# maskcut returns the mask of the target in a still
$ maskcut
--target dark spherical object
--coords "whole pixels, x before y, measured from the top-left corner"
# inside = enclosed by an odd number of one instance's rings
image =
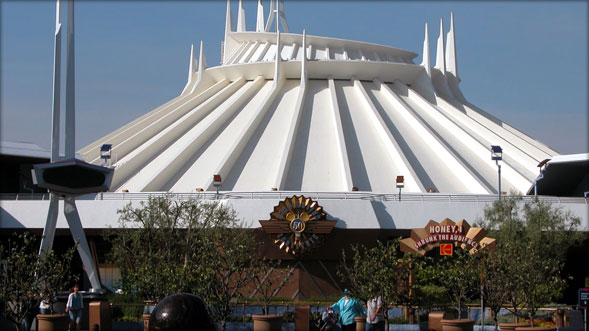
[[[216,330],[216,326],[209,312],[207,304],[197,296],[186,293],[169,296],[160,301],[151,314],[149,321],[149,331],[196,330]]]

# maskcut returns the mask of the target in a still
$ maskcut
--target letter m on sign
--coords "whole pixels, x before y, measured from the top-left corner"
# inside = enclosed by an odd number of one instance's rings
[[[439,247],[440,247],[440,255],[447,255],[452,256],[453,254],[453,244],[451,243],[441,243]]]

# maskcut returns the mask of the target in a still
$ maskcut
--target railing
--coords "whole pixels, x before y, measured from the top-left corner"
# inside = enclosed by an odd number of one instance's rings
[[[128,201],[139,200],[147,200],[151,197],[166,196],[179,200],[199,199],[204,200],[265,199],[281,200],[294,195],[300,195],[319,200],[359,200],[382,201],[399,201],[399,195],[395,193],[353,192],[311,192],[289,191],[227,191],[218,193],[212,192],[176,193],[160,192],[115,192],[79,195],[76,200],[124,200]],[[416,193],[403,193],[401,197],[401,202],[432,202],[455,203],[491,203],[497,199],[497,195],[491,194],[484,195],[468,194]],[[17,194],[0,194],[0,200],[36,200],[49,200],[49,193],[21,193]],[[538,200],[556,204],[566,203],[581,204],[589,204],[589,198],[577,197],[537,196]],[[523,202],[533,202],[537,197],[531,196],[523,196]]]

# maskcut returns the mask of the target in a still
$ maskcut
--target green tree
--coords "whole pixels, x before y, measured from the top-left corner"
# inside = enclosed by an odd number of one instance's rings
[[[443,300],[443,302],[448,304],[457,311],[457,315],[459,319],[463,318],[463,312],[466,304],[476,298],[479,294],[480,278],[479,267],[481,259],[481,255],[470,251],[468,248],[462,249],[458,247],[454,251],[454,256],[441,256],[436,259],[426,257],[426,265],[417,272],[417,282],[422,294],[424,289],[436,292]]]
[[[376,246],[369,249],[362,245],[351,246],[352,252],[351,260],[347,260],[345,253],[342,249],[342,267],[338,272],[339,276],[352,287],[354,295],[364,302],[380,296],[382,300],[385,318],[386,329],[388,329],[388,309],[385,308],[391,305],[401,305],[410,303],[411,283],[411,267],[419,263],[412,255],[399,252],[399,239],[383,243],[378,241]]]
[[[505,279],[502,287],[498,282],[494,290],[506,292],[513,309],[514,316],[518,316],[518,310],[525,307],[529,313],[531,326],[533,326],[537,310],[541,307],[559,298],[566,287],[566,276],[562,272],[566,257],[567,250],[573,245],[579,244],[583,238],[583,233],[576,231],[581,220],[570,213],[542,201],[530,201],[522,204],[522,197],[516,194],[511,196],[494,202],[492,206],[486,208],[481,225],[489,230],[489,235],[497,239],[496,252],[498,258],[502,257],[503,261],[506,265],[502,267],[501,274]],[[485,278],[490,279],[492,274]]]
[[[52,251],[45,252],[44,257],[39,256],[40,238],[30,233],[25,233],[14,235],[14,239],[9,239],[6,246],[0,244],[0,261],[3,261],[0,273],[0,302],[1,314],[9,320],[18,325],[21,330],[26,330],[24,321],[37,313],[41,299],[53,304],[56,291],[65,289],[78,279],[70,271],[72,258],[76,250],[76,246],[72,247],[64,255],[59,255]]]
[[[242,229],[235,212],[229,207],[216,202],[205,202],[198,200],[178,200],[169,195],[150,198],[136,207],[130,204],[120,210],[119,229],[109,231],[105,237],[112,245],[111,260],[121,268],[121,282],[124,291],[144,299],[158,301],[171,294],[186,292],[198,294],[208,303],[216,320],[225,328],[225,323],[232,310],[231,301],[240,297],[240,290],[252,277],[252,255],[255,250],[254,238],[248,230]]]
[[[288,282],[294,271],[294,267],[289,270],[281,268],[281,261],[264,258],[259,260],[258,260],[254,271],[253,283],[255,287],[254,295],[261,299],[263,314],[266,315],[269,313],[269,307],[272,300],[280,291],[283,286]]]

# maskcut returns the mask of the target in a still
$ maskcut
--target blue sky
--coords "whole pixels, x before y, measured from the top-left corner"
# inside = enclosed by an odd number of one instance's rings
[[[415,62],[420,64],[425,22],[430,23],[430,52],[434,57],[440,17],[444,17],[447,32],[451,10],[455,15],[458,65],[462,91],[470,102],[564,154],[589,152],[588,139],[587,2],[535,1],[502,2],[482,1],[435,2],[415,1],[285,1],[286,15],[291,32],[300,33],[305,28],[308,34],[371,42],[406,49],[420,54]],[[76,147],[80,148],[127,123],[179,94],[186,82],[190,44],[204,41],[208,66],[218,65],[224,30],[226,1],[128,1],[77,1],[76,6]],[[49,149],[52,86],[53,38],[55,19],[55,1],[1,1],[1,108],[0,139],[32,142]],[[247,29],[254,30],[256,1],[245,1]],[[232,1],[233,11],[236,19],[237,1]],[[270,1],[264,1],[266,16]]]

